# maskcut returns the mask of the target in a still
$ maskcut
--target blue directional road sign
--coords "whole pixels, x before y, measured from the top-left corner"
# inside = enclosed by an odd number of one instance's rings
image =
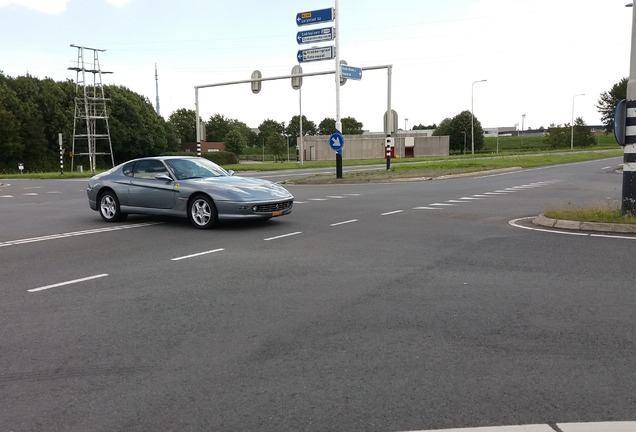
[[[329,143],[330,146],[334,151],[339,152],[341,151],[344,145],[344,140],[342,134],[339,132],[335,132],[330,136]]]
[[[330,41],[335,38],[335,29],[331,27],[326,28],[318,29],[297,32],[296,40],[298,44],[306,44],[319,42]]]
[[[360,80],[362,76],[362,69],[360,68],[341,64],[341,77],[344,78],[356,80]]]
[[[333,8],[324,9],[298,13],[296,16],[296,21],[298,26],[301,26],[333,21],[335,16],[335,9]]]
[[[335,58],[335,48],[332,46],[328,46],[326,47],[314,48],[303,50],[298,50],[297,54],[297,58],[298,62],[307,62],[325,60],[331,59]]]

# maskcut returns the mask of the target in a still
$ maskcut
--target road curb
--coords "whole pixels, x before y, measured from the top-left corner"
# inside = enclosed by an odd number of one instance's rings
[[[636,225],[632,224],[618,224],[606,223],[586,222],[566,220],[562,220],[547,218],[542,214],[532,220],[535,225],[551,228],[570,230],[616,233],[636,234]]]

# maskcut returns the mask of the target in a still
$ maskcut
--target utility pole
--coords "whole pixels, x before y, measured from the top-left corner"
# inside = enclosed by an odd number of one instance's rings
[[[621,208],[624,215],[629,214],[636,215],[636,45],[635,41],[636,35],[636,8],[631,3],[625,6],[632,7],[632,29],[630,59],[630,73],[628,81],[627,90],[625,127],[625,139],[623,167],[622,204]]]

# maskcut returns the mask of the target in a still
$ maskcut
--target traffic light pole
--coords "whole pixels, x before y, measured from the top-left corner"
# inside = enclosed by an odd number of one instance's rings
[[[194,86],[195,94],[195,118],[196,132],[197,156],[201,156],[202,127],[203,123],[200,116],[200,103],[199,92],[201,89],[250,83],[289,79],[293,80],[299,78],[333,74],[340,75],[340,69],[338,66],[335,70],[327,71],[304,73],[270,77],[265,77],[208,84]],[[383,69],[387,69],[388,89],[387,101],[389,112],[391,112],[391,95],[392,65],[378,65],[376,66],[368,66],[359,68],[363,71],[367,71]],[[342,154],[341,152],[336,155],[337,170],[336,175],[342,178]],[[341,131],[341,123],[338,128]]]

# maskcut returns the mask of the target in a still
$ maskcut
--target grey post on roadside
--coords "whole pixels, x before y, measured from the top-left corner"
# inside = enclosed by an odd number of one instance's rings
[[[625,127],[625,136],[623,174],[622,201],[622,213],[625,214],[629,213],[636,214],[636,44],[634,41],[636,37],[636,8],[634,8],[633,3],[625,6],[632,7],[632,33],[630,57],[630,73],[627,87],[627,91]]]

